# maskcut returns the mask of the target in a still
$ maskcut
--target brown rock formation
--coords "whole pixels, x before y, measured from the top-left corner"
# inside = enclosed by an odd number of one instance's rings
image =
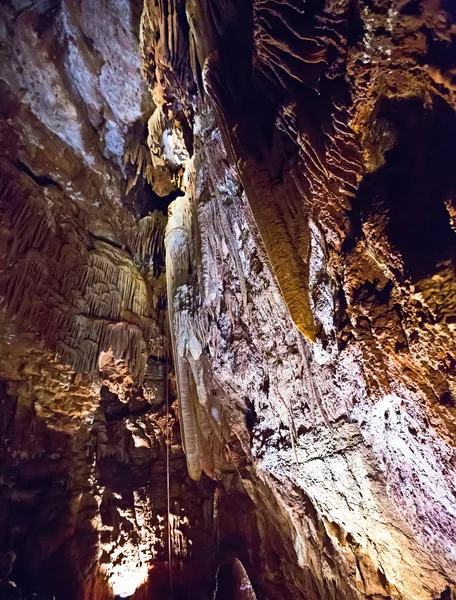
[[[456,302],[455,253],[456,178],[455,9],[447,0],[242,0],[124,0],[117,2],[82,0],[9,0],[0,6],[0,274],[2,302],[0,324],[0,598],[104,599],[135,594],[135,598],[240,598],[379,600],[450,600],[456,594],[455,345]]]

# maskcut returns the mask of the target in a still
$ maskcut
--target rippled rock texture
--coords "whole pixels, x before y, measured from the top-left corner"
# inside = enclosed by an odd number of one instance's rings
[[[127,2],[24,2],[1,3],[0,12],[1,264],[1,444],[0,552],[16,551],[12,577],[28,599],[35,593],[62,598],[111,598],[111,592],[132,591],[146,579],[151,560],[164,553],[166,513],[166,479],[164,434],[168,417],[163,413],[169,364],[165,326],[165,291],[163,245],[166,216],[161,205],[152,206],[142,177],[148,120],[154,106],[141,74],[138,37],[141,7]],[[148,489],[159,481],[163,497],[153,501]],[[9,593],[4,585],[0,595]]]
[[[171,204],[166,236],[168,293],[173,325],[175,364],[180,396],[181,422],[190,475],[220,472],[221,441],[247,458],[253,486],[247,485],[257,505],[264,501],[274,518],[278,510],[258,495],[260,480],[269,491],[290,529],[299,570],[291,568],[289,598],[452,598],[456,554],[452,532],[455,521],[454,387],[455,383],[454,172],[455,142],[454,83],[454,11],[451,3],[407,2],[203,2],[192,2],[164,5],[146,2],[143,52],[155,97],[169,114],[180,112],[176,126],[183,129],[183,114],[193,126],[194,138],[186,168],[186,195]],[[152,35],[156,22],[165,23],[158,39]]]
[[[254,582],[264,571],[264,553],[271,557],[280,587],[288,586],[278,566],[283,544],[281,533],[268,523],[266,513],[259,519],[234,463],[226,458],[218,483],[209,478],[197,483],[189,478],[175,411],[175,388],[167,322],[164,240],[168,203],[182,192],[183,165],[189,156],[181,131],[167,131],[170,120],[158,111],[140,71],[140,3],[4,2],[0,8],[1,263],[0,364],[0,597],[78,600],[107,600],[115,596],[168,597],[170,593],[168,548],[170,544],[174,595],[197,599],[212,597],[219,565],[235,579],[246,570]],[[268,532],[271,547],[260,553],[264,531]]]
[[[33,592],[78,600],[136,594],[136,598],[170,597],[168,537],[170,533],[175,597],[216,598],[450,600],[456,592],[455,332],[456,98],[456,15],[452,2],[420,0],[248,0],[42,1],[10,0],[0,6],[0,86],[1,338],[0,342],[1,414],[0,586],[15,580],[28,598]],[[170,486],[168,515],[167,456]]]

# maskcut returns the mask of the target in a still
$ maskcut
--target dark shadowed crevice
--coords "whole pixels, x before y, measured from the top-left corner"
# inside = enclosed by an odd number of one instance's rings
[[[425,107],[421,98],[382,99],[369,136],[373,140],[372,151],[384,164],[371,174],[364,177],[353,205],[352,234],[345,240],[344,249],[349,249],[361,235],[361,224],[376,210],[386,211],[386,234],[393,247],[402,255],[406,269],[412,279],[416,281],[432,274],[440,262],[454,259],[456,237],[451,227],[446,203],[452,202],[456,191],[456,177],[453,163],[456,150],[456,117],[454,112],[443,99],[436,97],[431,107]],[[359,210],[361,223],[356,217]]]
[[[451,228],[445,203],[456,191],[454,160],[456,149],[456,117],[453,110],[440,98],[436,98],[431,109],[426,110],[420,99],[387,100],[379,113],[379,119],[384,118],[392,124],[396,133],[396,145],[385,154],[386,201],[390,215],[387,231],[390,240],[403,256],[407,267],[413,279],[417,280],[430,274],[440,261],[454,258],[455,236]]]
[[[176,198],[185,195],[182,191],[178,189],[165,196],[160,196],[153,191],[148,185],[148,189],[143,199],[144,201],[141,207],[141,211],[140,216],[143,217],[156,210],[167,216],[169,206]]]
[[[49,176],[35,174],[30,168],[30,167],[20,160],[18,159],[14,162],[19,171],[28,175],[36,183],[41,186],[56,186],[61,190],[61,185]]]

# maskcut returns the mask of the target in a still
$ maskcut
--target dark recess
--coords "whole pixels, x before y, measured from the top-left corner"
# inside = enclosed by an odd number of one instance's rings
[[[409,275],[415,282],[434,273],[439,263],[451,259],[454,263],[456,237],[451,227],[449,215],[444,202],[454,202],[456,191],[456,174],[454,167],[456,156],[456,114],[442,98],[435,98],[432,107],[425,107],[421,98],[415,97],[404,99],[382,99],[370,134],[380,150],[387,137],[390,142],[384,150],[384,164],[375,172],[365,177],[360,186],[356,200],[353,205],[353,227],[351,239],[346,242],[344,250],[354,245],[356,239],[362,235],[360,223],[383,207],[387,212],[389,221],[386,227],[386,234],[393,247],[400,252]],[[360,220],[355,219],[358,212]]]

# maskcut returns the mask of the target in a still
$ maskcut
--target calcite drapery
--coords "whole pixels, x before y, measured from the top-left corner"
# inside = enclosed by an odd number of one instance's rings
[[[171,2],[169,12],[147,2],[147,9],[166,27],[158,32],[143,22],[143,35],[150,43],[144,56],[149,77],[169,114],[179,111],[193,118],[195,187],[192,230],[196,256],[181,287],[190,286],[183,312],[194,319],[185,329],[198,332],[198,355],[207,356],[205,390],[200,390],[199,405],[205,407],[208,388],[218,390],[225,444],[252,461],[252,473],[244,475],[246,488],[271,510],[271,500],[254,494],[250,481],[267,483],[288,523],[301,571],[292,576],[307,597],[450,598],[454,579],[454,545],[448,541],[454,518],[454,266],[454,179],[449,157],[454,157],[454,91],[448,75],[453,67],[454,12],[448,3],[404,2],[391,3],[277,2],[254,0],[250,3],[187,1],[185,17],[180,2]],[[310,346],[293,330],[274,281],[276,280],[295,325],[316,344]],[[181,38],[168,45],[162,31],[173,31]],[[198,92],[189,81],[191,70]]]
[[[163,436],[163,415],[146,417],[153,403],[163,405],[165,387],[150,370],[153,363],[167,364],[168,352],[165,325],[164,239],[165,215],[145,206],[142,175],[128,193],[127,180],[134,178],[134,170],[124,160],[132,130],[146,132],[153,104],[141,75],[137,36],[139,17],[131,3],[87,2],[5,2],[0,6],[0,292],[2,299],[0,311],[0,471],[0,550],[14,548],[18,556],[11,574],[17,589],[2,581],[0,596],[23,593],[28,599],[35,593],[76,600],[110,599],[132,564],[146,578],[151,560],[164,547],[163,525],[157,521],[157,514],[164,518],[166,504],[157,500],[153,517],[147,485],[163,479],[163,455],[157,447]],[[102,380],[112,386],[121,409],[117,423],[106,422],[112,414],[100,394]],[[130,474],[122,483],[114,479],[123,469]],[[105,355],[111,356],[112,373],[101,372],[109,363]]]
[[[454,233],[455,214],[454,9],[448,1],[402,0],[386,1],[146,0],[139,33],[145,79],[153,91],[153,103],[140,76],[136,35],[142,5],[135,2],[15,2],[2,3],[0,87],[2,198],[2,291],[9,314],[1,313],[0,399],[5,417],[0,424],[4,499],[0,504],[0,544],[19,551],[12,575],[24,585],[24,569],[31,569],[33,586],[43,585],[49,568],[71,582],[73,592],[86,598],[111,594],[100,580],[99,567],[126,593],[127,569],[142,577],[153,561],[149,591],[169,593],[163,543],[165,512],[164,428],[171,426],[171,517],[180,582],[195,598],[210,597],[218,565],[228,560],[244,568],[258,597],[445,600],[454,595],[455,568],[454,409],[455,320]],[[169,374],[164,265],[165,214],[169,202],[167,285],[183,441],[192,482],[188,477],[173,416],[163,414]],[[44,591],[67,597],[64,580]],[[34,530],[26,516],[35,514],[40,525]]]

